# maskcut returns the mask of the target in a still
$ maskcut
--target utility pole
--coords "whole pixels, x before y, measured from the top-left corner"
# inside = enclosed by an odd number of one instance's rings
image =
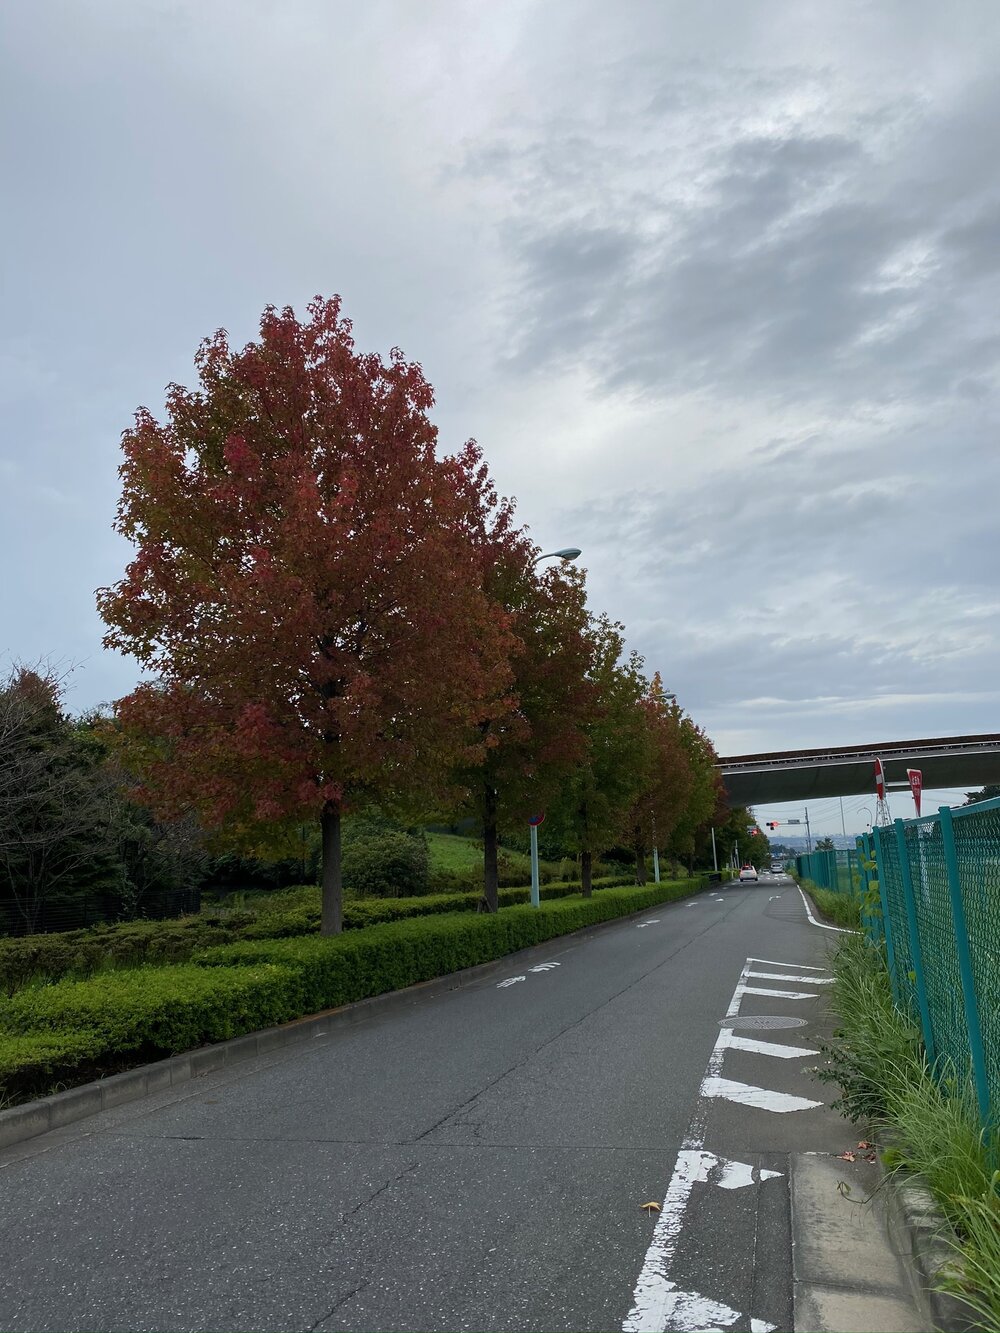
[[[846,839],[846,826],[844,814],[843,797],[839,798],[842,823],[842,833]]]
[[[811,833],[807,806],[805,809],[805,820],[807,831],[807,846],[808,854],[812,854]]]
[[[713,857],[713,868],[716,873],[718,872],[718,861],[717,857],[715,833],[714,826],[711,829],[711,837]]]

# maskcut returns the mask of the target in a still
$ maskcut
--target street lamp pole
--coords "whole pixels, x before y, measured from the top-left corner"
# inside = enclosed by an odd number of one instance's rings
[[[531,904],[536,908],[540,907],[538,836],[537,831],[538,825],[544,817],[544,812],[533,814],[530,821],[531,885]],[[557,558],[565,562],[577,559],[582,552],[580,548],[568,547],[552,552],[539,555],[532,562],[533,566],[548,558]]]

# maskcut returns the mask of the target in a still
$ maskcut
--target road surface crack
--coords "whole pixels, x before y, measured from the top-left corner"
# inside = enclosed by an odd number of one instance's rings
[[[367,1287],[371,1283],[371,1278],[366,1278],[342,1297],[310,1327],[309,1333],[312,1333],[336,1313],[336,1311]]]
[[[413,1162],[396,1176],[385,1182],[374,1191],[370,1196],[348,1212],[342,1215],[342,1222],[352,1217],[371,1204],[378,1197],[398,1183],[407,1175],[416,1170],[419,1163]]]
[[[680,944],[663,959],[630,981],[619,990],[602,1001],[544,1041],[444,1115],[427,1129],[413,1139],[412,1143],[419,1143],[476,1102],[484,1094],[502,1082],[513,1073],[531,1062],[545,1048],[561,1040],[565,1035],[586,1022],[601,1010],[611,1004],[653,974],[670,963],[675,957],[694,945],[702,936],[714,928],[719,920],[724,920],[734,909],[728,908],[723,917],[709,923],[689,939]]]

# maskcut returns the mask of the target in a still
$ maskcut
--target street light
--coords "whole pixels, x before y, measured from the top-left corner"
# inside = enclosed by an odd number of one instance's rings
[[[540,817],[535,815],[530,822],[531,880],[531,904],[536,908],[540,906],[538,840],[537,827],[544,815]],[[558,558],[564,561],[574,560],[582,554],[580,548],[568,547],[549,553],[541,554],[533,560],[533,566],[546,558]]]
[[[569,547],[561,549],[553,552],[540,555],[533,560],[533,564],[537,564],[542,560],[549,558],[559,558],[565,561],[576,560],[582,553],[580,548]]]

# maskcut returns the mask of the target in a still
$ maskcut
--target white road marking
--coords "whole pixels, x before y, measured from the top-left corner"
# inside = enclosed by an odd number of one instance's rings
[[[812,914],[807,898],[800,886],[799,892],[803,902],[810,924],[817,927],[841,933],[856,933],[846,928],[841,928],[818,921]]]
[[[659,923],[660,919],[652,919],[638,924],[636,928],[644,928],[650,925]]]
[[[553,961],[551,962],[546,962],[536,966],[529,968],[529,972],[534,973],[541,973],[560,966],[562,965],[558,962]]]
[[[816,1050],[769,1042],[745,1037],[733,1034],[728,1041],[729,1048],[780,1058],[788,1059],[815,1055],[820,1053]]]
[[[697,1293],[680,1291],[669,1277],[683,1223],[684,1214],[695,1184],[706,1180],[721,1160],[703,1147],[711,1099],[738,1089],[745,1104],[752,1094],[759,1100],[748,1103],[783,1112],[820,1104],[720,1078],[725,1051],[732,1045],[733,1035],[729,1029],[721,1029],[709,1058],[696,1107],[675,1166],[634,1291],[633,1305],[623,1325],[623,1333],[665,1333],[669,1329],[684,1333],[729,1326],[744,1316]],[[746,981],[754,960],[746,961],[724,1017],[736,1017],[745,994],[751,990]],[[731,1163],[722,1169],[729,1182],[724,1188],[738,1188],[745,1184],[745,1164]],[[759,1320],[751,1321],[756,1333],[772,1333],[774,1326]],[[762,1171],[758,1179],[771,1178]]]
[[[762,958],[752,957],[748,959],[748,963],[753,964],[760,963],[779,967],[792,968],[801,972],[806,971],[821,972],[827,970],[825,969],[803,964]]]
[[[817,998],[817,993],[791,991],[761,987],[746,986],[745,993],[797,1000],[809,998]]]
[[[823,1104],[818,1101],[755,1086],[715,1076],[702,1086],[702,1096],[718,1098],[779,1113],[784,1113],[812,1108]]]
[[[832,984],[832,978],[820,977],[810,977],[802,975],[757,971],[751,971],[748,975],[755,978],[763,979],[780,980],[812,984]]]
[[[520,975],[512,977],[506,979],[497,984],[497,988],[502,988],[509,987],[517,983],[526,981],[526,975]]]
[[[751,1333],[774,1333],[777,1327],[765,1321],[752,1318],[750,1322],[751,1329]]]

